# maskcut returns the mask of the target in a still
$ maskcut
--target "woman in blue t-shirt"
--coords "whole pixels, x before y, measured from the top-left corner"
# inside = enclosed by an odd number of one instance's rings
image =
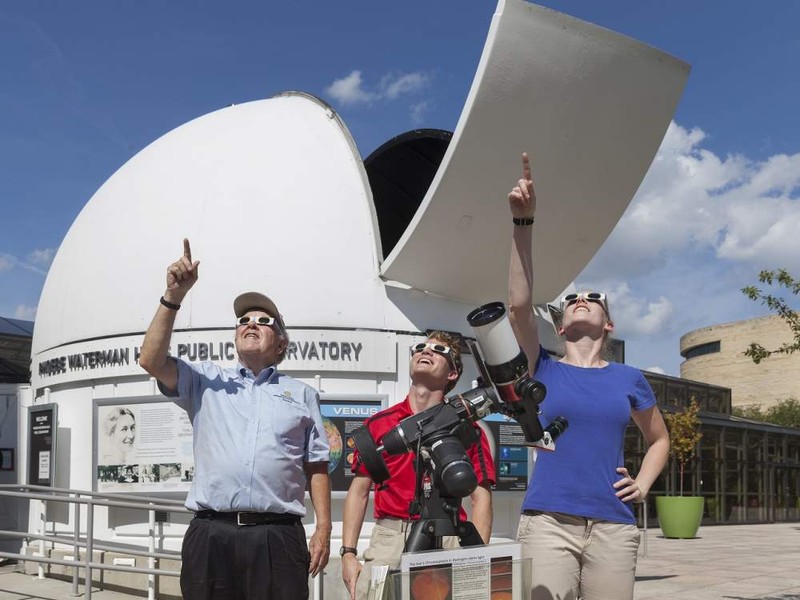
[[[525,499],[517,536],[523,547],[523,556],[533,559],[533,599],[625,600],[632,599],[639,538],[631,504],[642,501],[667,462],[669,447],[668,433],[650,387],[639,370],[603,359],[607,338],[614,328],[605,294],[594,292],[571,293],[562,299],[563,316],[558,332],[564,339],[565,353],[561,359],[551,358],[540,346],[532,302],[533,277],[532,256],[532,233],[536,201],[527,153],[523,153],[523,177],[508,195],[514,225],[509,277],[509,315],[517,340],[528,358],[530,374],[547,386],[547,397],[541,406],[543,423],[561,415],[569,421],[569,429],[559,438],[555,452],[539,452]],[[639,473],[634,476],[624,466],[624,434],[630,418],[639,426],[649,446]]]

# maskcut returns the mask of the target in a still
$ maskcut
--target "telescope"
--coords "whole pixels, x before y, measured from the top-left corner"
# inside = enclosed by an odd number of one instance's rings
[[[546,387],[528,375],[528,360],[516,341],[503,302],[492,302],[474,310],[466,317],[476,336],[476,342],[467,341],[480,374],[478,386],[464,393],[446,397],[442,403],[408,417],[383,435],[380,440],[374,440],[366,427],[362,426],[353,433],[354,442],[366,470],[378,485],[390,478],[383,455],[398,455],[412,450],[418,454],[424,450],[429,461],[434,485],[440,487],[445,496],[464,497],[472,493],[477,486],[477,479],[465,449],[478,439],[478,433],[472,424],[492,413],[503,413],[521,426],[527,444],[547,450],[555,450],[555,441],[568,425],[566,418],[558,417],[544,429],[540,423],[538,406],[546,397]]]

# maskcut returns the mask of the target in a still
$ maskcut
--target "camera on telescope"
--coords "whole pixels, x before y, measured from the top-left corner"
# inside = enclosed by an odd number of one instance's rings
[[[540,424],[538,406],[546,397],[545,386],[527,375],[528,365],[527,358],[516,342],[503,303],[497,302],[479,307],[467,316],[478,343],[467,341],[481,375],[478,386],[464,393],[446,397],[442,403],[408,417],[375,441],[365,425],[354,431],[353,438],[363,464],[373,480],[380,485],[390,477],[383,455],[397,455],[412,451],[424,457],[430,466],[433,484],[446,496],[465,497],[477,488],[477,479],[465,449],[477,440],[479,435],[473,424],[491,413],[503,413],[521,425],[527,444],[553,451],[555,440],[569,424],[560,416],[545,428]]]

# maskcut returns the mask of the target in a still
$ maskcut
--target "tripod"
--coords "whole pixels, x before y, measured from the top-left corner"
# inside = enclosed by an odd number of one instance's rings
[[[461,498],[446,495],[440,491],[440,487],[433,483],[427,496],[423,484],[423,476],[430,473],[428,459],[424,460],[424,466],[421,465],[421,453],[417,453],[417,483],[415,500],[411,503],[410,512],[411,516],[419,515],[419,519],[412,526],[404,547],[404,552],[416,552],[434,549],[443,549],[442,540],[444,536],[458,536],[462,546],[473,546],[485,544],[473,523],[469,521],[459,522]]]

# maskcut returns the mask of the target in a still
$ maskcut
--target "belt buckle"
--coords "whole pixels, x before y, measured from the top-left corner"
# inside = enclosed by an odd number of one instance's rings
[[[249,513],[237,512],[237,525],[240,526],[250,526],[255,524],[253,523],[247,522],[243,522],[242,520],[242,516],[247,514]]]

